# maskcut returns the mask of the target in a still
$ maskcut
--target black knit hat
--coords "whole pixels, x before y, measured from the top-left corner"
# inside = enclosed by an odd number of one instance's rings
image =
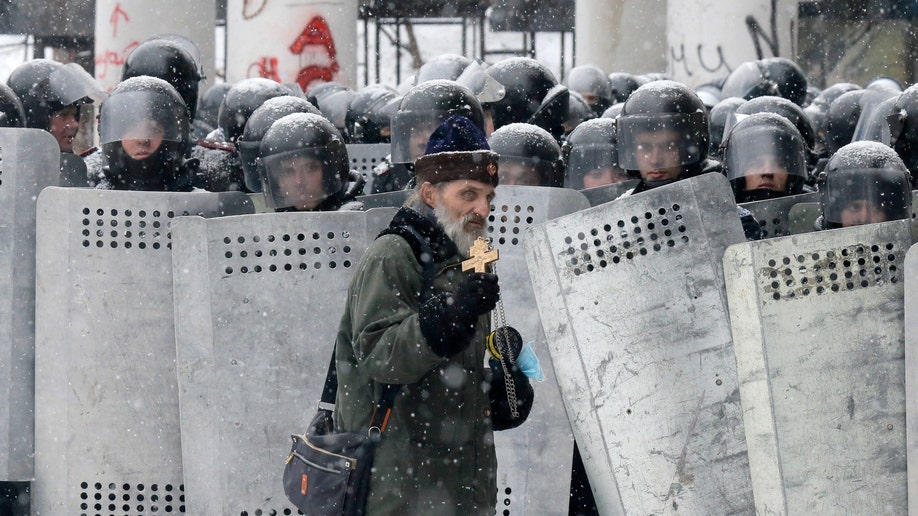
[[[415,162],[415,174],[418,185],[428,181],[433,184],[460,179],[473,180],[498,186],[498,155],[491,151],[484,133],[468,118],[458,115],[454,115],[444,120],[431,135],[428,142],[425,155],[417,158]]]

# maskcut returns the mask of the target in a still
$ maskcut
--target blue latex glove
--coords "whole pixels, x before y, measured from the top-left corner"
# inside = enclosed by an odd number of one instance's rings
[[[517,367],[528,377],[536,381],[544,381],[544,375],[540,363],[540,362],[533,349],[533,342],[531,341],[525,344],[516,360]]]

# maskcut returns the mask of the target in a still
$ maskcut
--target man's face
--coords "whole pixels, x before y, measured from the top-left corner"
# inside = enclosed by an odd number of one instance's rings
[[[164,130],[156,121],[149,120],[139,122],[125,132],[122,136],[122,146],[127,154],[134,160],[142,160],[152,155],[159,148],[162,143],[164,135]]]
[[[68,106],[63,109],[52,114],[50,119],[49,130],[51,134],[58,142],[61,152],[69,153],[73,151],[73,140],[79,129],[79,123],[77,119],[77,107],[73,106]]]
[[[410,157],[412,161],[425,154],[428,142],[431,135],[437,128],[439,124],[439,120],[430,120],[419,123],[411,129],[411,133],[409,145],[409,149]]]
[[[780,192],[784,192],[786,188],[789,174],[787,168],[773,155],[767,154],[763,154],[750,161],[748,166],[745,171],[745,190],[764,189]]]
[[[884,222],[888,220],[885,212],[870,201],[862,200],[854,200],[841,211],[840,216],[842,227],[848,227],[866,224]]]
[[[454,180],[436,186],[425,182],[421,188],[421,194],[424,201],[434,209],[437,218],[444,230],[462,253],[467,253],[475,239],[486,234],[487,228],[487,218],[490,213],[490,205],[495,195],[493,185],[472,180]]]
[[[605,185],[627,181],[629,179],[625,171],[613,166],[607,166],[591,170],[583,176],[583,188],[587,189]]]
[[[539,174],[535,167],[531,165],[514,161],[501,161],[499,168],[499,184],[506,185],[539,186],[541,182]]]
[[[279,173],[276,177],[279,191],[288,201],[290,205],[301,211],[314,209],[324,198],[325,194],[323,180],[323,165],[321,161],[313,157],[305,156],[296,156],[282,161],[279,166]]]
[[[649,132],[644,132],[636,135],[635,140],[637,145],[636,158],[641,176],[644,180],[653,181],[675,180],[682,171],[680,149],[680,133],[673,130],[660,130]]]

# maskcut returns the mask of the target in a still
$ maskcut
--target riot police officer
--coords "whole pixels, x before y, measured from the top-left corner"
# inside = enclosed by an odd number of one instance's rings
[[[598,118],[583,122],[572,131],[562,147],[562,154],[566,171],[564,186],[568,188],[585,189],[629,180],[627,173],[617,165],[617,129],[615,120],[610,118]]]
[[[561,187],[563,183],[564,172],[560,146],[547,131],[535,125],[522,123],[513,123],[497,129],[487,140],[492,151],[499,155],[498,172],[500,185],[545,186]]]
[[[360,203],[353,202],[353,196],[347,194],[346,189],[349,176],[349,162],[344,139],[333,125],[324,117],[311,113],[292,113],[274,122],[265,134],[260,147],[260,173],[267,206],[276,211],[332,211],[344,209],[360,209]]]

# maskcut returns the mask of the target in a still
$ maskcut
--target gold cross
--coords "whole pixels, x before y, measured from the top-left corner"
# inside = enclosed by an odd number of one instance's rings
[[[486,240],[482,237],[478,237],[471,248],[469,254],[470,258],[462,262],[462,271],[466,271],[472,269],[476,272],[486,272],[486,265],[499,259],[499,250],[491,250]]]

